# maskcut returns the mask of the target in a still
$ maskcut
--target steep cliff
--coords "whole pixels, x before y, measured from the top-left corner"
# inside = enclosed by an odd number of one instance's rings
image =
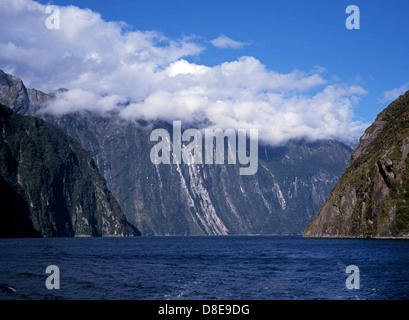
[[[100,171],[106,179],[108,187],[116,197],[131,223],[135,224],[144,235],[237,234],[300,234],[311,220],[328,195],[345,168],[352,150],[341,143],[334,141],[307,142],[302,140],[289,142],[281,147],[259,146],[258,170],[255,175],[243,176],[239,174],[239,164],[210,165],[164,164],[154,165],[150,159],[150,150],[156,143],[150,141],[150,134],[154,128],[164,128],[171,133],[172,127],[165,123],[157,123],[146,126],[128,121],[120,121],[113,116],[108,117],[84,112],[78,112],[58,116],[42,115],[45,120],[61,129],[79,141],[94,159]]]
[[[93,161],[79,143],[65,134],[60,130],[53,127],[44,121],[35,117],[16,114],[7,107],[0,103],[0,237],[26,237],[43,236],[47,237],[64,236],[109,236],[138,235],[138,230],[128,223],[118,204],[108,190],[105,181],[98,171]]]
[[[409,90],[392,103],[377,116],[376,120],[364,133],[357,148],[352,153],[350,162],[346,170],[315,218],[303,233],[305,237],[340,237],[409,238],[409,94]]]
[[[43,106],[45,102],[55,97],[55,94],[47,94],[39,90],[27,88],[26,87],[21,79],[13,75],[7,74],[2,70],[0,70],[0,103],[10,108],[15,112],[21,114],[32,114]]]

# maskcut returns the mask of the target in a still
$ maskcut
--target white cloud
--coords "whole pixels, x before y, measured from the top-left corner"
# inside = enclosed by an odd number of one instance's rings
[[[408,82],[397,88],[392,89],[384,92],[383,102],[387,103],[391,102],[395,100],[401,95],[405,93],[405,92],[409,90],[409,82]]]
[[[170,64],[167,70],[169,77],[173,77],[180,74],[203,74],[209,71],[210,69],[208,67],[191,63],[183,59],[181,59]]]
[[[217,48],[224,49],[239,49],[243,48],[246,44],[245,42],[240,42],[232,39],[224,35],[220,35],[220,36],[212,40],[211,39],[211,44]]]
[[[49,30],[45,27],[46,7],[30,0],[0,1],[0,29],[7,32],[0,32],[0,68],[11,70],[29,86],[48,92],[63,87],[71,90],[57,94],[59,99],[49,107],[48,112],[60,113],[87,110],[104,113],[121,105],[120,116],[129,119],[161,120],[208,123],[217,128],[259,129],[259,138],[270,144],[278,144],[293,138],[322,139],[331,138],[355,143],[368,125],[354,121],[353,108],[357,100],[366,93],[361,87],[342,84],[324,78],[322,68],[317,67],[310,72],[295,70],[288,73],[281,73],[268,69],[256,58],[246,56],[211,67],[188,62],[187,57],[203,53],[204,45],[194,38],[171,39],[156,31],[131,31],[121,22],[105,22],[98,13],[72,6],[60,7],[61,30]]]

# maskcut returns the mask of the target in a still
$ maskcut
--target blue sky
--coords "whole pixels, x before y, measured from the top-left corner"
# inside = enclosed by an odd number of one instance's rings
[[[376,116],[387,104],[384,98],[384,92],[400,87],[409,82],[409,46],[407,39],[409,32],[408,16],[409,8],[409,1],[404,0],[380,1],[338,1],[328,1],[282,0],[278,1],[208,0],[204,1],[186,0],[159,0],[131,1],[125,0],[107,1],[91,0],[83,1],[51,1],[56,5],[73,5],[99,12],[104,20],[111,21],[121,20],[138,30],[156,30],[169,37],[192,36],[210,40],[222,34],[234,40],[247,43],[243,48],[236,50],[223,50],[213,47],[207,48],[200,56],[189,57],[189,61],[212,66],[242,56],[254,56],[269,68],[284,73],[299,69],[307,72],[319,66],[326,70],[326,75],[347,83],[353,83],[361,86],[369,93],[362,97],[358,107],[355,111],[356,117],[371,123]],[[345,21],[348,16],[345,12],[346,7],[352,3],[360,8],[360,30],[348,30],[345,26]]]
[[[262,139],[272,144],[279,144],[293,138],[305,137],[311,139],[333,138],[355,145],[365,129],[390,102],[409,89],[408,24],[409,0],[376,1],[344,0],[323,1],[287,0],[269,1],[217,0],[121,0],[111,1],[89,0],[19,1],[5,0],[0,3],[0,68],[21,77],[28,86],[49,92],[61,87],[69,88],[52,108],[53,112],[67,112],[82,109],[105,111],[119,105],[129,104],[120,114],[127,118],[135,118],[191,121],[208,120],[218,127],[259,128]],[[49,17],[44,10],[49,3],[60,7],[61,27],[55,31],[45,27],[44,21]],[[345,27],[347,5],[357,5],[360,10],[360,30],[350,30]]]

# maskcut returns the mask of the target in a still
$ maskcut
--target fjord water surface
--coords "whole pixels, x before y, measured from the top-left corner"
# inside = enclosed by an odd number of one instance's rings
[[[173,236],[167,237],[95,238],[0,239],[0,299],[145,299],[149,300],[176,299],[230,299],[235,300],[250,299],[272,300],[291,299],[303,300],[320,299],[409,299],[409,241],[390,240],[338,239],[315,239],[298,236]],[[56,265],[60,272],[60,289],[47,290],[45,282],[49,275],[45,272],[48,265]],[[346,280],[350,275],[345,272],[348,265],[356,265],[360,270],[359,289],[347,289]]]

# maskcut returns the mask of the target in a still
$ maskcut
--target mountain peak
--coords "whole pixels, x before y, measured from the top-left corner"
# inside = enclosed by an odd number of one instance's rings
[[[0,69],[0,103],[1,103],[11,108],[15,112],[21,114],[33,114],[40,108],[45,105],[47,101],[54,98],[56,96],[53,94],[48,94],[36,89],[31,89],[26,87],[22,80],[18,77],[7,73]]]
[[[6,73],[2,70],[0,70],[0,102],[10,107],[14,111],[23,114],[27,113],[30,103],[27,90],[23,83],[21,79],[15,76]]]

